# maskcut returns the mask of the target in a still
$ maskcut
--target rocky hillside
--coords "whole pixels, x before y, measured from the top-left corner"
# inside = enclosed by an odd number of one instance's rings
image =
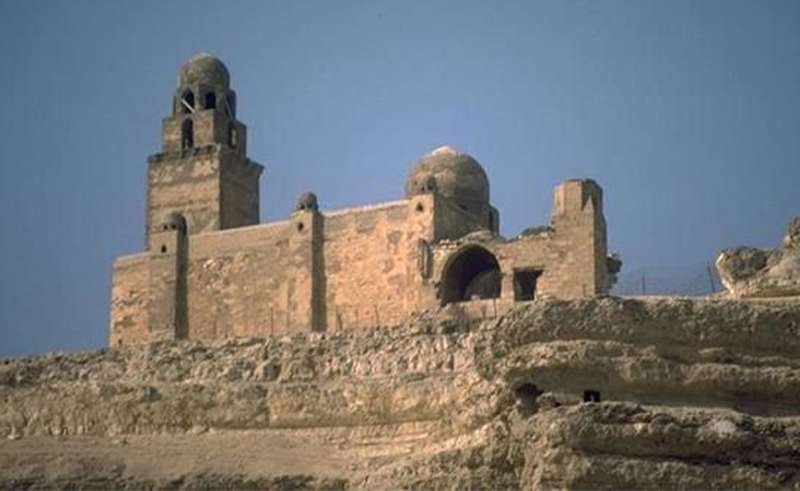
[[[664,298],[628,299],[610,297],[584,300],[539,300],[499,318],[470,323],[448,310],[416,316],[400,327],[265,339],[239,339],[217,346],[177,343],[0,361],[0,488],[65,487],[99,488],[454,489],[477,488],[565,488],[800,489],[800,302],[791,299],[778,302]]]

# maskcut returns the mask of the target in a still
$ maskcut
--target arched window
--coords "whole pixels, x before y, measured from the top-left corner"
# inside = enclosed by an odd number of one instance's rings
[[[181,131],[181,145],[182,149],[187,149],[192,148],[194,143],[193,138],[193,124],[192,120],[187,118],[182,124]]]
[[[195,107],[195,98],[193,92],[189,90],[186,90],[181,97],[181,104],[182,114],[189,114],[193,112]]]
[[[480,246],[475,245],[458,252],[456,256],[450,258],[444,269],[441,286],[440,297],[443,304],[479,299],[499,298],[501,291],[501,274],[498,262],[492,253]]]
[[[235,148],[237,144],[237,134],[235,126],[233,123],[229,123],[228,130],[228,143],[230,147]]]
[[[223,108],[230,119],[235,119],[236,115],[236,99],[234,93],[231,92],[224,96],[221,103],[221,107]]]
[[[216,107],[216,94],[213,92],[208,92],[205,96],[205,103],[204,105],[205,109],[215,109]]]
[[[231,118],[235,118],[236,116],[236,96],[237,95],[232,92],[228,95],[228,107],[231,111]]]

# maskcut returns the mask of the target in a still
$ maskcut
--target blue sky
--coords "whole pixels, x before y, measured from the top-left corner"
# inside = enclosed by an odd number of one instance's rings
[[[737,0],[379,1],[157,1],[143,2],[7,0],[0,4],[0,79],[4,108],[0,122],[0,194],[2,241],[0,248],[0,356],[98,347],[106,344],[111,265],[115,256],[143,249],[146,156],[160,151],[161,118],[167,116],[180,65],[198,50],[212,52],[227,62],[238,97],[238,116],[249,128],[249,156],[267,167],[262,179],[262,222],[287,216],[301,191],[314,190],[324,210],[401,198],[406,171],[416,159],[440,144],[451,144],[479,159],[489,173],[493,203],[501,210],[501,233],[511,237],[527,226],[548,223],[553,185],[569,177],[592,177],[604,187],[610,247],[624,257],[624,271],[692,271],[714,259],[720,248],[739,245],[777,246],[790,217],[800,213],[800,1]]]

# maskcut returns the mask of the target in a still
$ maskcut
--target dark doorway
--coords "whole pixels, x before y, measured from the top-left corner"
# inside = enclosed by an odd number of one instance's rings
[[[441,291],[441,299],[443,304],[478,299],[499,298],[501,291],[501,274],[498,262],[492,253],[480,246],[472,246],[462,251],[452,258],[446,266],[443,275]]]
[[[514,274],[515,300],[520,301],[534,300],[536,294],[538,278],[542,275],[542,270],[530,269],[525,270],[516,270]]]
[[[193,123],[191,119],[187,119],[182,123],[181,134],[181,145],[183,149],[188,149],[194,147],[193,134]]]

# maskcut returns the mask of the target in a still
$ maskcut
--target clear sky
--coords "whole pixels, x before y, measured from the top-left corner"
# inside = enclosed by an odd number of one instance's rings
[[[238,116],[249,128],[249,157],[267,166],[261,182],[262,222],[287,216],[301,191],[314,190],[324,210],[401,198],[407,169],[418,158],[440,144],[451,144],[480,160],[490,176],[492,200],[501,213],[501,232],[507,236],[549,221],[553,185],[568,177],[592,177],[604,187],[610,247],[622,255],[625,271],[687,271],[713,261],[720,248],[739,245],[777,246],[789,219],[800,212],[800,0],[718,0],[288,1],[152,1],[148,2],[4,0],[0,5],[0,87],[2,95],[0,179],[0,356],[101,347],[107,342],[111,266],[114,257],[143,249],[146,156],[160,151],[161,119],[168,115],[180,65],[198,50],[212,52],[227,62],[238,97]]]

